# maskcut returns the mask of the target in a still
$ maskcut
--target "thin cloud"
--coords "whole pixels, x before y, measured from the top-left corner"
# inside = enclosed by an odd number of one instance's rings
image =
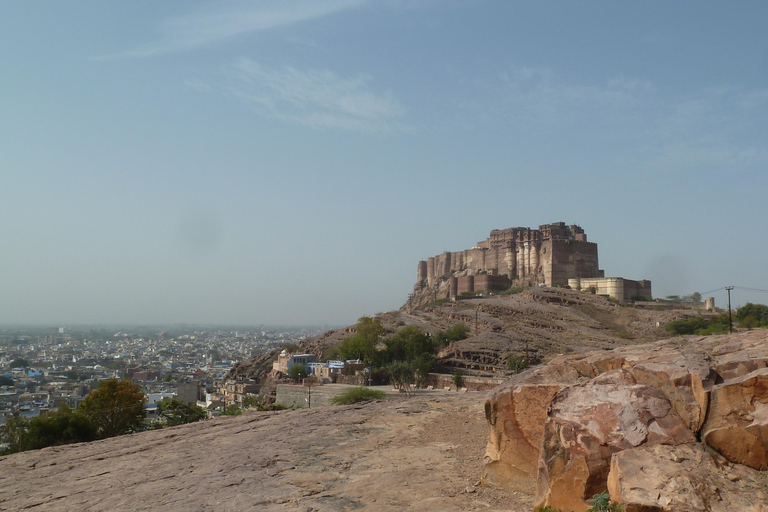
[[[754,134],[759,133],[768,110],[768,91],[764,89],[749,90],[728,85],[700,89],[678,97],[668,97],[651,82],[623,78],[609,79],[597,84],[569,82],[549,68],[512,66],[497,73],[492,80],[476,79],[477,97],[487,101],[463,101],[456,109],[466,111],[462,118],[496,120],[519,127],[538,128],[561,134],[589,134],[597,140],[626,141],[626,148],[635,147],[650,170],[684,170],[697,169],[701,172],[719,172],[723,169],[759,169],[768,163],[768,153]],[[487,100],[491,100],[494,108],[489,110]]]
[[[104,59],[123,57],[148,57],[156,55],[185,51],[214,44],[245,33],[270,29],[326,16],[362,5],[369,0],[313,0],[273,1],[227,3],[222,10],[221,4],[216,4],[194,13],[166,19],[160,22],[158,29],[159,36],[156,40],[120,54],[102,57]]]
[[[231,83],[227,88],[228,93],[247,102],[259,115],[316,129],[338,129],[371,132],[404,131],[408,129],[400,122],[407,112],[404,106],[390,93],[376,93],[371,88],[372,78],[366,75],[360,75],[350,78],[340,77],[328,70],[303,70],[288,66],[280,69],[267,68],[250,59],[242,58],[229,70]]]

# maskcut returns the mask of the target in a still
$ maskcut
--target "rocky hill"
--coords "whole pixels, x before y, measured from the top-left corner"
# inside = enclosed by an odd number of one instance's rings
[[[668,336],[662,326],[671,321],[700,314],[691,310],[659,311],[622,306],[603,297],[561,288],[530,287],[515,295],[499,295],[473,298],[456,301],[440,301],[421,308],[407,309],[376,315],[390,335],[406,325],[416,325],[426,332],[432,333],[463,323],[471,328],[471,335],[466,339],[453,343],[438,354],[437,363],[445,372],[459,367],[474,376],[499,376],[507,373],[507,357],[527,357],[534,361],[545,361],[560,354],[578,353],[598,349],[606,349],[658,340]],[[340,344],[344,338],[354,334],[354,327],[329,331],[323,336],[302,341],[302,350],[320,354],[329,347]]]

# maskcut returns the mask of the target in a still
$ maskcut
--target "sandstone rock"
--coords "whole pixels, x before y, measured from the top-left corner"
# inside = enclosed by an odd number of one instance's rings
[[[612,454],[642,445],[668,444],[673,445],[696,441],[695,437],[661,391],[653,387],[637,384],[629,370],[618,370],[600,376],[585,384],[562,389],[553,398],[548,411],[544,429],[544,437],[539,464],[535,505],[583,512],[589,508],[586,500],[605,489]]]
[[[489,429],[489,438],[480,479],[484,486],[499,487],[531,494],[535,491],[539,457],[543,436],[547,407],[555,393],[566,386],[588,381],[569,361],[574,358],[580,360],[579,356],[559,357],[547,365],[531,369],[517,375],[495,390],[484,405]]]
[[[702,440],[729,460],[758,469],[768,469],[768,368],[763,368],[714,387],[711,394],[710,409],[707,420],[702,430]]]
[[[740,336],[722,339],[720,343],[712,347],[712,354],[716,361],[714,368],[721,380],[725,381],[740,377],[759,369],[768,367],[768,345],[764,331],[753,331]]]
[[[711,453],[700,444],[692,443],[677,446],[659,445],[622,451],[613,455],[608,480],[608,489],[613,500],[623,504],[625,512],[765,512],[768,508],[768,497],[760,487],[761,476],[747,468],[730,464],[717,454]]]
[[[535,491],[538,462],[544,432],[543,427],[546,416],[546,409],[555,393],[561,389],[564,385],[523,384],[499,390],[486,401],[485,412],[489,427],[489,440],[484,459],[481,477],[482,484],[506,488],[531,494]]]
[[[709,401],[709,393],[715,381],[715,373],[710,369],[709,362],[704,354],[670,348],[643,354],[642,347],[637,347],[634,354],[627,358],[634,378],[639,382],[659,389],[670,401],[675,410],[694,434],[700,430],[705,420]]]

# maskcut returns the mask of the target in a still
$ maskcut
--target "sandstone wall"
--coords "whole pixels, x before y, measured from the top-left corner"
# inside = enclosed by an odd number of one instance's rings
[[[609,278],[602,277],[600,278],[574,278],[568,279],[568,285],[573,289],[581,291],[586,291],[593,287],[595,288],[596,294],[608,296],[619,301],[630,301],[633,297],[644,296],[652,296],[651,282],[647,280],[639,281],[635,281],[622,278],[611,277]]]

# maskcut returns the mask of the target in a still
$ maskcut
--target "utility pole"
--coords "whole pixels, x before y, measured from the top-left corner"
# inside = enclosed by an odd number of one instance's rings
[[[734,286],[726,286],[726,289],[728,293],[729,315],[729,333],[733,333],[732,326],[732,319],[731,300],[731,296],[730,292],[734,289]]]
[[[479,332],[478,329],[478,311],[476,308],[475,315],[475,335],[477,336]]]

